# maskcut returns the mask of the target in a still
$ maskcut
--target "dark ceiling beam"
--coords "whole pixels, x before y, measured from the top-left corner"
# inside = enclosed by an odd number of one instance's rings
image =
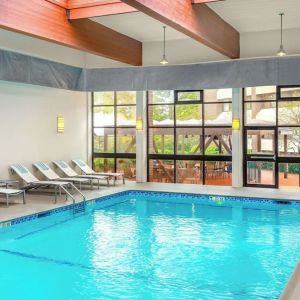
[[[209,47],[230,58],[240,58],[240,39],[239,32],[226,22],[224,20],[205,4],[199,5],[192,5],[190,0],[172,0],[172,3],[168,0],[123,0],[123,2],[150,16],[184,34],[196,40]]]
[[[47,1],[35,0],[6,0],[0,0],[0,28],[20,33],[76,49],[132,65],[142,65],[142,43],[129,37],[88,19],[69,21],[66,15],[66,9]]]

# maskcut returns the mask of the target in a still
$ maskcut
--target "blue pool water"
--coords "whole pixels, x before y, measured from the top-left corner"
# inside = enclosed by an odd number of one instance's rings
[[[220,198],[212,200],[208,197],[202,197],[130,192],[89,206],[89,212],[74,216],[69,212],[62,213],[20,224],[0,231],[0,299],[44,299],[85,299],[236,299],[278,299],[300,256],[300,205],[274,204],[270,202],[248,202],[225,200]]]

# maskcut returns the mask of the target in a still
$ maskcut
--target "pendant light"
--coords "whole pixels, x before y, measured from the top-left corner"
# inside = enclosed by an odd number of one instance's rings
[[[277,53],[277,56],[284,56],[286,55],[286,51],[284,50],[283,43],[283,20],[282,22],[284,14],[285,13],[280,13],[279,15],[281,19],[281,40],[280,47]]]
[[[165,51],[166,49],[165,45],[166,43],[166,37],[165,39],[166,33],[165,35],[166,31],[166,26],[163,26],[164,35],[163,48],[163,56],[161,62],[160,60],[160,64],[164,65],[168,64],[168,60],[167,60]]]

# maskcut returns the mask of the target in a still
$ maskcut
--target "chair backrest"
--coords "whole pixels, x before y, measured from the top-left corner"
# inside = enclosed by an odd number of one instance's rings
[[[29,171],[24,165],[19,164],[15,164],[10,167],[19,177],[27,183],[29,184],[34,182],[38,182],[39,180],[30,172]]]
[[[67,176],[70,177],[75,177],[79,175],[64,161],[62,160],[57,160],[52,162]]]
[[[79,159],[75,159],[73,160],[72,160],[76,166],[77,166],[81,169],[83,173],[88,174],[93,174],[96,172],[86,164],[83,160]]]
[[[55,180],[60,178],[57,173],[56,173],[50,168],[48,164],[41,162],[40,163],[36,163],[32,165],[39,171],[49,180]]]

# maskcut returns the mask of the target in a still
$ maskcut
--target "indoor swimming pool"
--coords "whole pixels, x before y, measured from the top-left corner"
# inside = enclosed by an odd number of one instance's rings
[[[278,299],[300,257],[300,204],[293,201],[285,203],[270,200],[260,199],[135,191],[129,191],[105,197],[89,202],[85,213],[74,213],[70,210],[41,213],[32,217],[7,223],[8,227],[0,229],[0,277],[1,299],[87,299],[239,299]]]

